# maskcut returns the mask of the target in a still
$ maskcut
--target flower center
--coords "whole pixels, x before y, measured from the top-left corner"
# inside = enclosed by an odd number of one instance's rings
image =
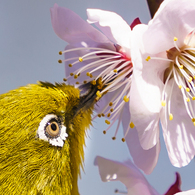
[[[176,43],[177,39],[178,38],[174,38],[175,47],[174,47],[167,51],[167,57],[170,61],[170,65],[165,72],[164,75],[165,88],[164,89],[162,99],[163,97],[162,106],[165,106],[165,89],[169,80],[172,78],[174,78],[176,84],[177,84],[183,95],[187,111],[195,126],[195,107],[192,103],[191,100],[195,100],[195,48],[191,46],[192,38],[193,40],[194,33],[191,33],[187,38],[185,41],[188,40],[186,44],[181,48],[178,48]],[[170,111],[170,101],[172,93],[173,86],[172,86],[170,96],[167,101],[168,105],[169,119],[172,120],[173,116]],[[172,85],[174,85],[174,81],[173,83]]]
[[[116,51],[108,50],[110,49],[99,48],[85,47],[69,49],[59,53],[60,55],[64,53],[73,52],[84,52],[84,55],[78,57],[68,58],[64,60],[59,60],[59,63],[66,62],[70,68],[74,67],[72,68],[76,71],[70,73],[70,75],[65,80],[71,79],[71,77],[75,79],[75,84],[81,85],[83,83],[90,83],[96,87],[97,87],[96,100],[97,101],[103,96],[108,93],[114,92],[109,101],[96,116],[101,117],[106,117],[105,123],[110,126],[103,132],[105,133],[116,121],[118,118],[118,123],[117,128],[114,135],[113,140],[115,139],[121,122],[122,114],[125,103],[129,101],[130,94],[131,78],[133,71],[133,66],[130,58],[127,57],[122,51],[120,46],[115,45]],[[81,67],[80,63],[84,63]],[[122,140],[125,141],[124,137]]]

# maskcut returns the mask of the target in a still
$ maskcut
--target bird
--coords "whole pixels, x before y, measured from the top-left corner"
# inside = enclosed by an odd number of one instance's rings
[[[83,168],[85,138],[88,130],[92,124],[92,117],[97,88],[92,85],[88,84],[78,88],[74,86],[63,83],[53,83],[39,81],[37,84],[29,84],[0,95],[0,194],[21,195],[79,195],[78,184],[77,184],[80,173],[80,169]]]

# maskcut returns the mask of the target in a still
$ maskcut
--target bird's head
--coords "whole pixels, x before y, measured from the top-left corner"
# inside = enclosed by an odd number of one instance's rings
[[[0,194],[24,194],[55,195],[53,194],[78,195],[77,179],[80,173],[80,167],[82,163],[84,155],[83,147],[85,143],[85,136],[87,128],[91,125],[91,117],[93,110],[94,101],[93,94],[89,99],[89,93],[94,94],[90,91],[81,97],[79,89],[69,85],[44,83],[41,82],[37,84],[31,84],[11,91],[0,96],[0,185]]]

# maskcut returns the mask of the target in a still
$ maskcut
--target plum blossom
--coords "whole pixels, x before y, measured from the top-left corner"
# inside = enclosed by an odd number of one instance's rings
[[[131,81],[133,70],[133,65],[131,59],[131,39],[132,33],[131,28],[140,23],[139,19],[135,19],[130,28],[130,27],[120,16],[113,12],[96,9],[87,9],[88,22],[85,21],[69,9],[60,7],[56,3],[52,9],[51,7],[51,19],[53,28],[55,32],[60,38],[68,43],[64,50],[59,53],[64,55],[65,59],[59,61],[65,63],[65,71],[67,76],[66,80],[70,83],[80,87],[84,84],[88,84],[94,87],[97,102],[96,109],[99,117],[105,116],[106,118],[105,122],[108,124],[108,128],[103,132],[105,133],[118,119],[118,124],[113,139],[115,139],[121,122],[124,128],[124,136],[121,141],[126,141],[130,152],[134,160],[135,164],[147,174],[151,173],[157,162],[160,148],[160,144],[158,144],[148,150],[144,150],[141,146],[138,137],[136,129],[132,121],[129,109],[129,105]],[[93,27],[92,24],[95,24],[102,32]]]
[[[135,195],[159,195],[159,194],[148,182],[144,176],[136,166],[129,160],[125,162],[121,163],[121,162],[111,160],[98,156],[97,156],[95,160],[94,164],[98,166],[99,170],[99,173],[101,177],[102,181],[106,182],[113,181],[120,181],[126,186],[127,192],[121,192],[118,190],[114,191],[122,194]],[[178,192],[181,192],[180,185],[181,187],[181,179],[179,173],[176,173],[176,180],[174,184],[170,187],[164,195],[172,195]]]
[[[142,146],[146,150],[159,143],[159,121],[161,121],[164,138],[170,160],[174,166],[179,167],[187,165],[194,156],[195,152],[195,76],[195,22],[194,18],[195,14],[195,5],[194,0],[188,0],[188,3],[184,0],[167,0],[163,2],[153,18],[148,25],[139,25],[135,26],[133,35],[136,35],[133,40],[134,49],[132,52],[132,63],[135,65],[132,79],[131,92],[130,110],[132,115],[131,119],[134,123],[138,132],[139,139]]]

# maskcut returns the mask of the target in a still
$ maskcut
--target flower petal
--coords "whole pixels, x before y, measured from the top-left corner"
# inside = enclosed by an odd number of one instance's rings
[[[194,195],[195,193],[195,189],[193,189],[191,190],[185,191],[174,194],[176,195]]]
[[[148,52],[149,53],[153,54],[168,50],[169,49],[173,47],[174,47],[174,37],[178,37],[177,46],[181,48],[184,44],[184,40],[185,38],[190,32],[194,30],[195,26],[195,22],[194,18],[195,12],[195,5],[194,0],[188,0],[187,4],[185,0],[180,0],[178,4],[178,0],[170,0],[168,1],[163,1],[159,9],[156,13],[153,19],[150,21],[147,32],[145,34],[143,39],[145,47]]]
[[[171,112],[173,116],[173,120],[170,121],[169,118],[168,114],[165,113],[166,109],[162,109],[162,116],[166,116],[165,117],[161,117],[162,128],[163,130],[163,134],[169,157],[172,164],[177,167],[181,167],[187,165],[193,158],[195,154],[195,127],[188,114],[185,107],[183,97],[181,92],[176,83],[173,87],[173,92],[174,92],[171,97],[171,103],[170,112]],[[171,79],[168,84],[167,89],[167,94],[170,94],[171,86],[172,88],[173,79]]]
[[[157,163],[160,151],[160,139],[155,146],[147,150],[145,150],[141,147],[137,131],[135,127],[132,129],[130,129],[125,139],[131,155],[136,166],[142,170],[143,170],[145,174],[150,174],[153,170],[155,167]],[[130,117],[129,108],[125,107],[122,121],[123,125],[123,129],[126,130],[129,125]]]
[[[162,81],[162,73],[167,66],[164,61],[156,62],[155,60],[151,60],[147,63],[145,59],[147,58],[148,54],[144,52],[143,46],[141,41],[143,34],[147,28],[145,25],[140,24],[134,27],[132,35],[132,48],[134,48],[132,51],[132,60],[134,68],[131,87],[130,96],[131,97],[130,102],[130,109],[132,121],[135,125],[137,129],[140,142],[142,147],[146,150],[151,148],[157,144],[159,140],[159,114],[161,107],[161,96],[164,85]]]
[[[72,11],[66,8],[60,7],[56,4],[54,4],[54,7],[50,9],[52,25],[55,32],[60,38],[67,42],[71,44],[79,44],[84,42],[88,45],[89,44],[96,43],[110,43],[110,42],[105,35],[104,35],[92,26],[90,25],[79,16]]]
[[[106,11],[98,9],[87,9],[88,21],[90,23],[95,23],[96,26],[111,40],[115,43],[119,44],[121,47],[125,48],[130,49],[130,42],[131,30],[129,25],[124,21],[122,17],[115,13],[114,12]]]
[[[102,181],[106,182],[107,181],[116,181],[118,180],[125,184],[128,191],[128,194],[141,195],[158,195],[158,194],[147,181],[143,175],[135,166],[130,160],[124,163],[119,163],[121,162],[114,161],[98,156],[97,156],[95,160],[94,164],[98,166],[100,175],[102,180]]]

